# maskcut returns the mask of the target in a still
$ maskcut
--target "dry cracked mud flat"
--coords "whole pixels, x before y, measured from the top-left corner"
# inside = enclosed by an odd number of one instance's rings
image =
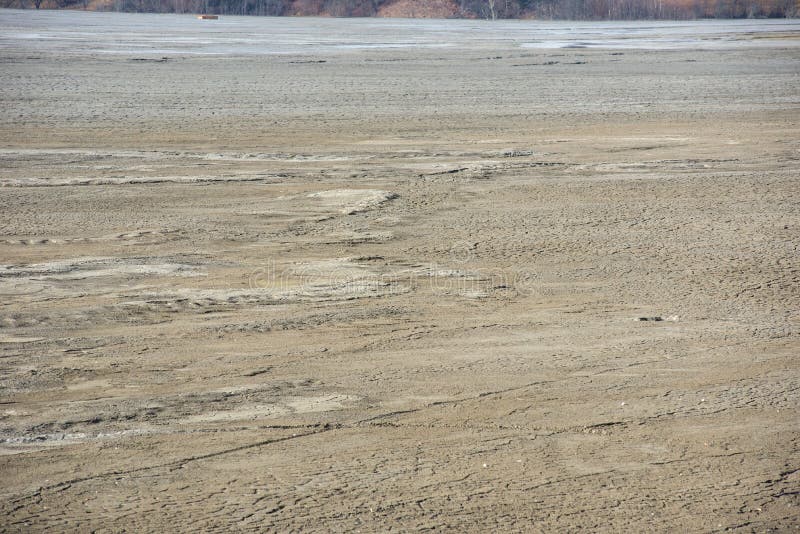
[[[786,46],[717,50],[528,49],[478,43],[471,49],[346,50],[323,55],[133,57],[3,48],[0,90],[0,532],[310,531],[796,531],[800,525],[799,417],[800,193],[800,51]]]

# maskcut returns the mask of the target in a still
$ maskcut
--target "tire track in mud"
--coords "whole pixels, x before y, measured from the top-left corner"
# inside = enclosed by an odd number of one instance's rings
[[[350,422],[326,423],[315,423],[300,425],[260,425],[245,428],[249,430],[255,428],[259,429],[282,430],[311,429],[307,432],[297,433],[287,436],[261,440],[221,450],[181,458],[162,463],[128,469],[108,471],[84,477],[78,477],[42,487],[33,492],[8,501],[15,505],[8,513],[12,513],[24,507],[24,502],[37,497],[46,492],[60,492],[68,489],[73,485],[111,477],[162,469],[181,468],[189,463],[216,458],[227,455],[314,436],[328,432],[366,427],[377,427],[388,426],[401,428],[406,425],[382,421],[386,419],[421,413],[426,411],[519,391],[523,391],[532,387],[557,383],[582,377],[571,377],[549,380],[539,380],[516,386],[483,392],[469,396],[432,402],[420,407],[381,413]],[[642,425],[648,422],[681,415],[690,415],[692,412],[669,411],[664,413],[647,417],[600,422],[554,430],[536,429],[537,435],[544,437],[551,437],[561,434],[606,432],[606,428],[623,427],[633,424]],[[715,411],[707,411],[696,415],[709,416],[736,408],[730,405]],[[691,462],[691,457],[661,462],[656,461],[651,465],[665,465],[677,462]],[[759,451],[738,451],[729,454],[716,456],[721,458],[755,453]],[[736,343],[731,345],[700,349],[696,353],[739,345],[743,343]],[[520,431],[520,427],[512,426],[507,430]],[[592,376],[600,375],[610,370],[595,372]],[[204,432],[204,429],[195,429],[189,432]],[[641,366],[640,362],[625,367]],[[242,427],[229,430],[233,432],[242,430]],[[550,481],[546,485],[558,482]]]

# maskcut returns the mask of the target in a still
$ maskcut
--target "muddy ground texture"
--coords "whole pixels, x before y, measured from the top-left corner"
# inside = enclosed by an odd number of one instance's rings
[[[789,531],[800,526],[799,416],[800,248],[800,56],[795,48],[698,51],[476,49],[346,51],[321,56],[205,57],[131,57],[3,52],[0,85],[0,523],[1,531],[315,531],[522,530]]]

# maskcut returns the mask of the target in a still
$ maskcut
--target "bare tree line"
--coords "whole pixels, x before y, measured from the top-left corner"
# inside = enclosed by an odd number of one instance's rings
[[[611,20],[787,17],[800,17],[800,0],[456,0],[452,18],[532,18],[554,20]],[[271,16],[294,15],[318,15],[340,17],[363,17],[374,16],[382,6],[390,3],[394,0],[0,0],[0,7],[19,8],[45,8],[56,9],[71,8],[131,12],[182,13],[203,13],[229,15],[254,15]]]

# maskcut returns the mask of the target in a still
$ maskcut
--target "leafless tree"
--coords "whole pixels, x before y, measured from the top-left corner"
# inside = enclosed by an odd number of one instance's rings
[[[794,17],[800,15],[800,0],[456,0],[458,8],[456,16],[492,19],[514,18],[524,16],[545,19],[566,19],[589,20],[612,19],[687,19],[711,17],[724,18],[767,17]],[[168,12],[181,13],[193,12],[246,15],[328,15],[342,17],[362,17],[375,15],[381,6],[394,0],[111,0],[111,9],[118,11]],[[58,8],[80,6],[88,10],[90,0],[48,0],[47,4],[42,0],[0,0],[0,7],[39,7],[53,5]]]

